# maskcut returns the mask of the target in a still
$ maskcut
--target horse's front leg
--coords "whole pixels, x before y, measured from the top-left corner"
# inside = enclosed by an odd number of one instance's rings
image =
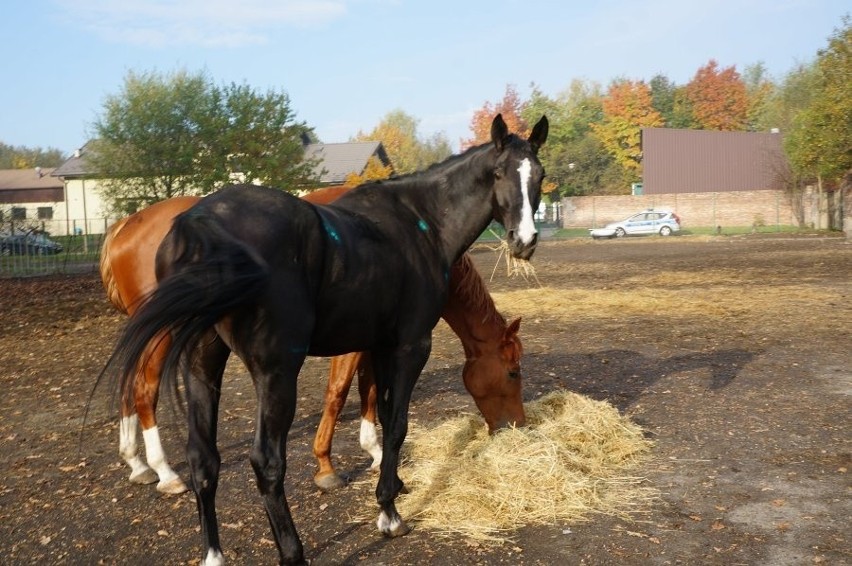
[[[410,530],[396,510],[394,500],[405,487],[398,475],[398,469],[401,447],[407,433],[408,425],[408,413],[411,396],[417,380],[428,359],[431,347],[431,337],[427,335],[418,342],[388,352],[374,353],[373,360],[377,391],[377,405],[383,432],[383,457],[380,468],[380,476],[376,490],[377,501],[381,509],[377,522],[377,526],[380,532],[389,537],[395,537],[407,534]]]
[[[286,445],[287,435],[294,419],[297,395],[296,380],[305,355],[284,354],[279,357],[278,353],[288,351],[276,345],[271,351],[256,353],[252,357],[249,368],[254,379],[258,402],[257,428],[250,459],[256,475],[258,488],[262,496],[267,515],[279,553],[280,564],[305,564],[302,544],[298,536],[286,498],[284,487],[284,479],[286,472]]]
[[[195,494],[204,548],[202,566],[218,566],[224,563],[219,536],[215,502],[221,459],[216,445],[217,435],[217,420],[222,378],[230,349],[212,332],[202,338],[201,344],[193,354],[192,372],[185,380],[188,425],[187,460],[190,470],[191,485]]]

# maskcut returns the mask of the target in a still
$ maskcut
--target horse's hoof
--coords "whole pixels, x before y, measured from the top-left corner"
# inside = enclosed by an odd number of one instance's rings
[[[149,485],[157,482],[159,479],[156,473],[150,468],[147,468],[138,472],[135,472],[130,475],[129,480],[131,483],[143,485]]]
[[[314,482],[322,491],[327,492],[333,491],[341,488],[345,486],[344,480],[334,472],[330,472],[323,475],[318,475],[314,476]]]
[[[159,482],[156,488],[159,492],[166,494],[178,495],[188,491],[186,484],[179,478],[175,478],[165,482]]]
[[[389,519],[385,513],[381,511],[377,522],[377,526],[380,532],[385,536],[389,538],[394,538],[403,536],[409,533],[411,529],[408,526],[398,515],[394,519]]]

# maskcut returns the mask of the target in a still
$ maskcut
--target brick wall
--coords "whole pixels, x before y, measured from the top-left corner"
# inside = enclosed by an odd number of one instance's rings
[[[582,228],[599,227],[648,208],[664,207],[673,209],[681,219],[683,228],[751,226],[758,220],[764,225],[799,225],[787,193],[773,190],[750,191],[680,194],[569,197],[562,200],[562,222],[564,228]]]

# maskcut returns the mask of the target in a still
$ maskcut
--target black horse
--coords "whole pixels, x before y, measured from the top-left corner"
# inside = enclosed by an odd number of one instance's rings
[[[539,203],[544,172],[536,154],[548,135],[548,120],[543,116],[526,141],[510,132],[499,114],[491,125],[491,142],[471,149],[419,173],[358,187],[331,205],[315,206],[279,190],[252,186],[231,186],[207,197],[178,217],[157,254],[158,287],[128,322],[107,368],[118,367],[123,391],[132,391],[136,368],[148,343],[169,331],[174,339],[161,376],[174,387],[177,370],[183,368],[188,420],[187,457],[202,529],[205,565],[222,563],[215,502],[220,463],[216,437],[220,384],[229,352],[236,352],[252,375],[258,400],[256,435],[250,457],[282,563],[304,563],[303,549],[284,494],[286,438],[295,414],[297,376],[306,356],[329,356],[355,351],[370,351],[374,366],[384,451],[376,493],[380,510],[377,528],[391,538],[409,532],[393,503],[403,485],[397,474],[401,446],[407,432],[409,401],[417,379],[431,352],[431,335],[446,299],[449,268],[495,218],[506,228],[509,247],[515,257],[531,258],[538,240],[532,216]]]

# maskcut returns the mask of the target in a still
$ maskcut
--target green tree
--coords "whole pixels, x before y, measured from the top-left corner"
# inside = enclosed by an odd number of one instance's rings
[[[660,115],[665,125],[669,125],[674,122],[675,102],[675,98],[677,87],[668,77],[662,74],[657,74],[651,78],[648,84],[651,90],[652,106]]]
[[[28,169],[38,167],[58,167],[65,159],[61,151],[53,148],[28,148],[23,146],[13,147],[0,141],[0,169]]]
[[[852,171],[852,97],[849,93],[849,86],[852,82],[852,29],[849,17],[845,17],[843,28],[836,31],[829,39],[829,46],[818,53],[816,64],[816,74],[810,104],[798,113],[792,122],[792,129],[785,141],[785,147],[794,169],[800,176],[815,178],[821,187],[826,183],[830,186],[837,186],[845,175]]]
[[[295,122],[286,93],[259,94],[244,85],[215,86],[204,73],[191,74],[181,71],[167,76],[156,73],[128,73],[121,93],[107,97],[101,114],[93,124],[94,138],[92,150],[88,157],[100,180],[104,199],[116,211],[129,212],[142,205],[179,195],[208,193],[237,179],[283,187],[289,190],[316,185],[311,163],[303,162],[301,135],[309,129],[303,124]]]
[[[523,104],[522,117],[528,123],[534,123],[543,113],[548,116],[550,123],[548,142],[541,150],[540,157],[547,173],[547,181],[556,185],[550,193],[552,201],[561,196],[580,196],[588,194],[610,194],[624,186],[621,180],[622,173],[620,167],[592,132],[592,124],[603,120],[602,91],[598,83],[575,79],[555,98],[548,97],[534,84],[530,100]]]
[[[296,121],[296,116],[291,107],[288,95],[282,92],[268,91],[262,95],[247,85],[232,83],[226,86],[213,90],[213,98],[219,102],[214,108],[214,118],[221,143],[212,146],[219,149],[219,157],[210,163],[211,171],[220,171],[223,166],[228,176],[238,173],[247,181],[290,190],[316,187],[317,180],[313,173],[314,163],[304,161],[303,136],[308,133],[308,127],[302,122]],[[205,186],[215,186],[222,183],[221,176],[212,176]]]
[[[352,141],[381,141],[396,172],[400,174],[410,173],[424,168],[433,163],[446,159],[452,152],[449,142],[444,134],[438,133],[429,138],[422,140],[418,135],[418,127],[419,121],[401,110],[397,109],[388,113],[372,131],[368,133],[359,132]]]
[[[777,126],[771,124],[771,104],[777,87],[769,77],[767,69],[763,63],[758,63],[745,68],[742,78],[746,88],[748,102],[747,119],[747,129],[751,131],[765,131]]]
[[[799,113],[810,105],[818,80],[818,70],[815,62],[807,64],[801,64],[789,71],[777,87],[769,101],[764,118],[766,127],[770,129],[777,128],[782,132],[788,133],[791,129],[795,118]]]

